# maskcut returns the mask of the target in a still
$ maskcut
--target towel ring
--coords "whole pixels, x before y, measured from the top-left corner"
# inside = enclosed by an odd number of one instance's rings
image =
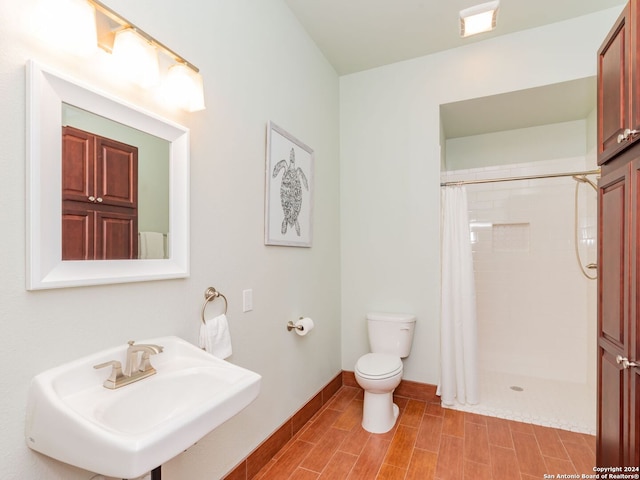
[[[219,297],[223,299],[225,304],[224,313],[225,314],[227,313],[228,303],[226,298],[223,294],[218,291],[213,287],[209,287],[205,292],[205,301],[202,308],[201,316],[203,324],[206,324],[205,317],[204,315],[207,304],[211,301]]]

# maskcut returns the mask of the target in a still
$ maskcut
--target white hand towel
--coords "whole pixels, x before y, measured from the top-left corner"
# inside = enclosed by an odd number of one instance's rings
[[[205,349],[206,351],[219,358],[224,359],[228,357],[232,354],[232,348],[228,322],[225,314],[221,314],[211,319],[207,320],[201,325],[199,343],[200,347]]]
[[[164,248],[164,237],[162,233],[156,232],[140,232],[140,258],[145,259],[163,259],[165,255]]]

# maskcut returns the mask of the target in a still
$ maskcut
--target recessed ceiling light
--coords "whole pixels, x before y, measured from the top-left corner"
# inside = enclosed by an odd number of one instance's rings
[[[459,12],[460,20],[460,33],[462,37],[466,37],[480,33],[486,32],[495,28],[497,19],[497,13],[499,6],[499,0],[489,2],[470,7]]]

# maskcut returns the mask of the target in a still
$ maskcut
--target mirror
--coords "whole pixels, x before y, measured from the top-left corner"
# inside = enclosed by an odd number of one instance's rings
[[[188,277],[189,273],[189,191],[189,129],[91,88],[30,61],[27,66],[27,290],[31,290]],[[62,261],[62,159],[62,142],[63,108],[84,111],[166,141],[169,152],[168,192],[169,202],[168,210],[167,259],[108,260],[90,261]]]
[[[131,250],[136,254],[133,258],[167,258],[167,240],[170,236],[169,227],[169,186],[170,144],[167,140],[153,136],[141,131],[81,109],[63,102],[62,109],[62,127],[74,127],[92,137],[106,138],[135,148],[135,173],[136,183],[135,208],[137,228],[134,236],[135,248]],[[83,155],[80,162],[70,162],[71,176],[80,182],[80,191],[75,193],[72,201],[75,205],[94,207],[84,199],[87,189],[85,178],[87,157]],[[67,259],[65,255],[65,239],[63,222],[63,261]],[[63,210],[64,206],[64,167],[63,169]],[[66,150],[63,145],[63,157]],[[78,204],[78,197],[82,201]]]

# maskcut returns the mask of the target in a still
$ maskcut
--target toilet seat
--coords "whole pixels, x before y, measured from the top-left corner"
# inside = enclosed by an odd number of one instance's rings
[[[397,356],[389,354],[379,353],[369,353],[360,357],[356,364],[355,369],[357,374],[364,378],[375,380],[378,379],[384,379],[392,377],[402,372],[403,366],[401,359]]]

